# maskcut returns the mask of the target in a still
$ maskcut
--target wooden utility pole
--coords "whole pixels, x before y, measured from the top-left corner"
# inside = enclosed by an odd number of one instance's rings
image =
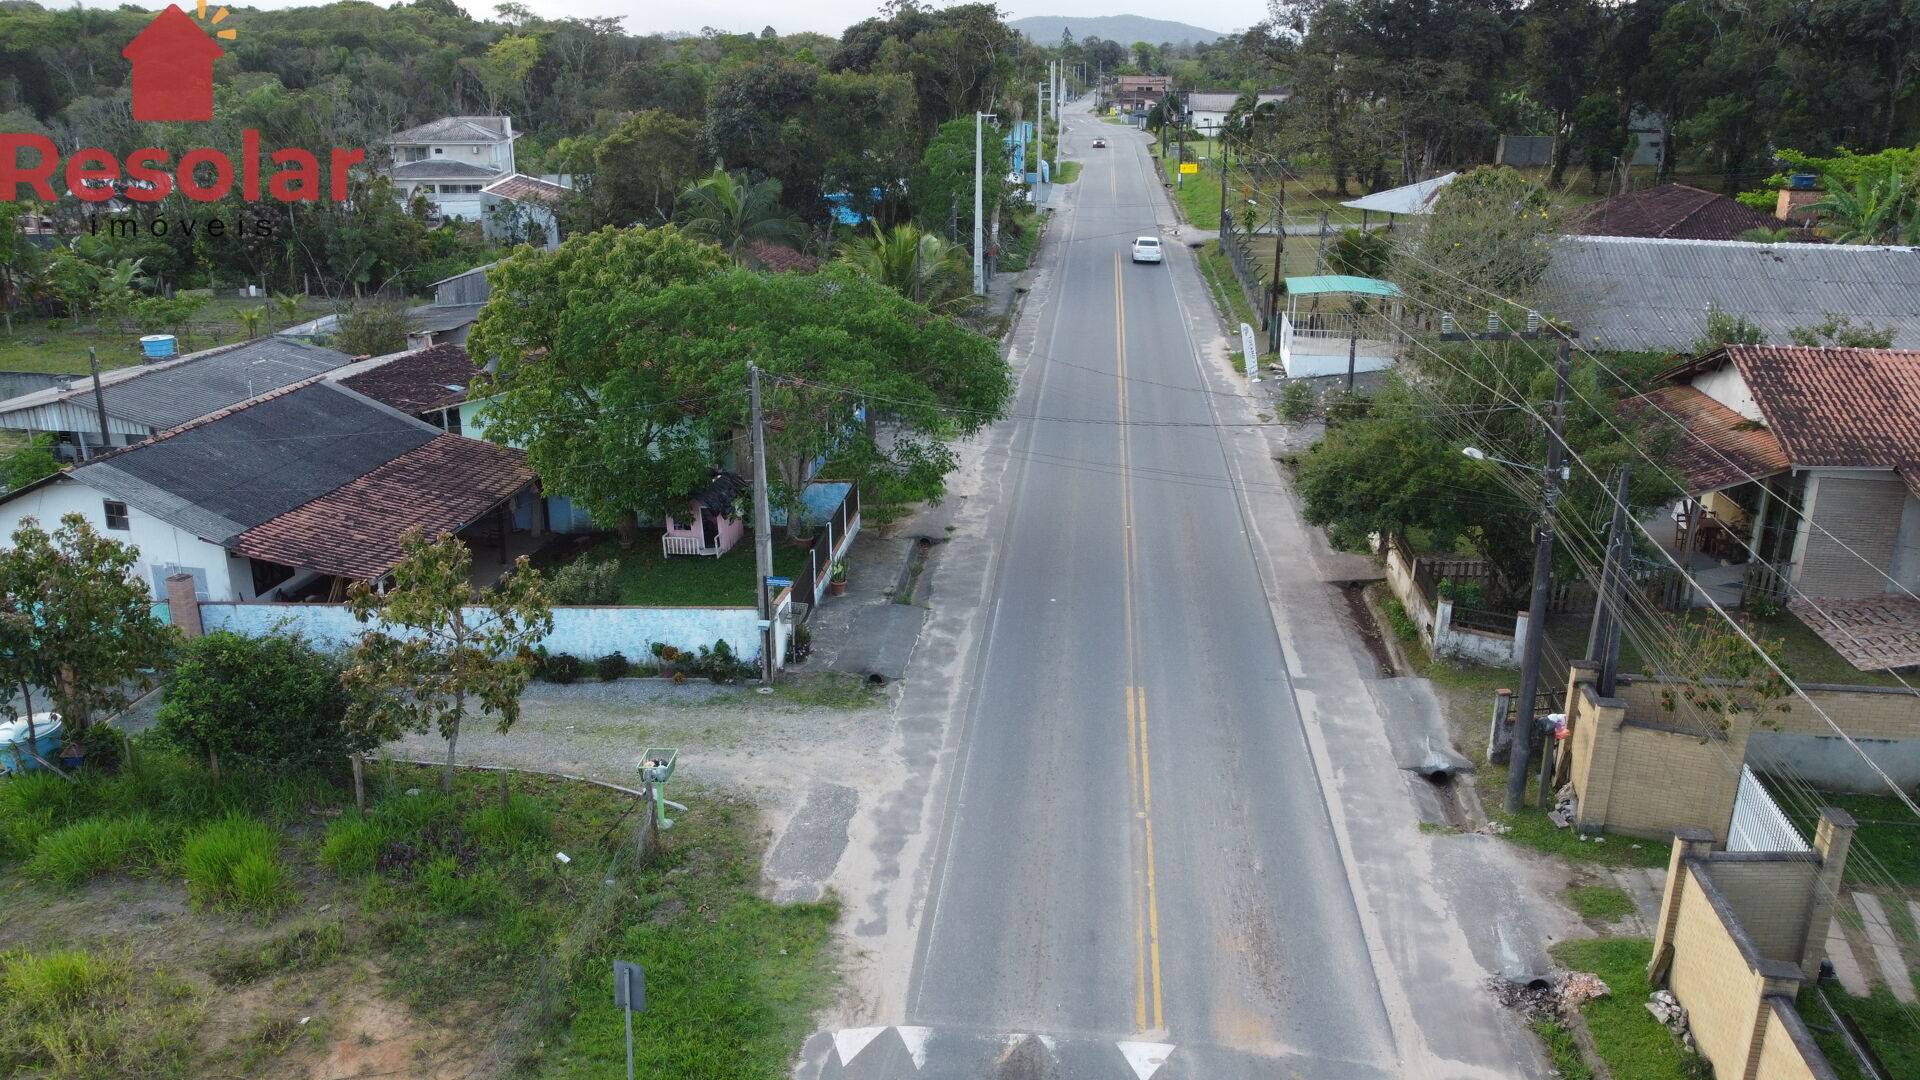
[[[1552,565],[1553,527],[1564,460],[1563,435],[1571,346],[1562,338],[1556,361],[1556,390],[1549,428],[1546,466],[1542,472],[1543,487],[1540,520],[1537,528],[1534,574],[1516,723],[1510,761],[1506,807],[1510,813],[1524,808],[1529,766],[1537,732],[1535,716]]]

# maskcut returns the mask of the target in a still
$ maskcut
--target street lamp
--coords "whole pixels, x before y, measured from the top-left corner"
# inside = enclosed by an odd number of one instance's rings
[[[985,295],[986,289],[983,250],[984,237],[983,214],[983,119],[997,119],[997,114],[976,112],[976,133],[973,214],[973,240],[972,263],[973,289],[976,295]]]

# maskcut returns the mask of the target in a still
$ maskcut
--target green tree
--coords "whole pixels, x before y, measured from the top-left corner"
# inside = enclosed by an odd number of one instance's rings
[[[1898,331],[1890,327],[1877,327],[1867,323],[1854,324],[1849,317],[1828,312],[1821,323],[1810,326],[1790,328],[1787,334],[1794,345],[1811,347],[1830,346],[1881,349],[1892,349]]]
[[[599,522],[616,524],[627,547],[637,540],[637,513],[663,513],[707,480],[712,462],[706,424],[692,406],[712,396],[711,388],[688,392],[667,367],[652,359],[634,335],[645,319],[644,300],[669,285],[712,278],[729,266],[726,253],[667,226],[648,230],[605,230],[572,236],[551,254],[523,249],[503,260],[490,272],[492,292],[467,345],[475,355],[498,358],[497,375],[475,397],[493,393],[482,419],[488,439],[524,448],[547,489],[576,501]]]
[[[782,186],[779,180],[770,178],[750,183],[743,174],[729,173],[722,167],[716,167],[712,173],[689,187],[681,197],[677,220],[685,234],[720,246],[737,262],[757,242],[789,247],[797,246],[804,235],[804,228],[781,203]]]
[[[356,619],[367,628],[352,651],[342,677],[349,696],[349,734],[355,741],[374,744],[397,733],[437,731],[448,745],[442,790],[451,793],[458,735],[472,700],[503,734],[519,719],[521,695],[537,665],[533,647],[552,631],[553,619],[542,579],[523,555],[496,588],[477,592],[470,580],[472,556],[466,545],[448,533],[430,541],[416,529],[402,539],[404,556],[383,593],[364,582],[355,582],[347,602]]]
[[[1548,239],[1556,227],[1557,212],[1546,189],[1510,167],[1479,167],[1463,175],[1440,192],[1424,227],[1405,256],[1394,260],[1396,281],[1411,298],[1444,310],[1460,310],[1467,306],[1496,307],[1501,301],[1522,302],[1546,267],[1549,256]]]
[[[656,108],[635,114],[599,143],[594,153],[592,192],[600,204],[600,219],[596,224],[624,226],[642,223],[657,224],[670,220],[677,197],[697,178],[697,124]]]
[[[1719,307],[1717,303],[1709,303],[1703,337],[1696,342],[1694,348],[1695,352],[1704,352],[1727,345],[1757,345],[1765,343],[1766,337],[1761,327],[1743,314],[1729,312]]]
[[[214,777],[219,777],[223,762],[243,762],[273,769],[302,769],[336,762],[350,751],[372,747],[351,745],[344,723],[347,700],[340,661],[296,633],[252,637],[217,630],[185,643],[163,678],[164,702],[157,715],[157,729],[175,744],[207,756]]]
[[[934,233],[924,232],[910,223],[883,230],[876,222],[868,234],[843,242],[840,259],[861,276],[882,285],[931,310],[942,311],[965,305],[971,298],[971,267],[967,250]]]
[[[18,489],[58,472],[61,466],[53,453],[54,437],[51,433],[41,433],[30,439],[28,443],[0,460],[0,486],[9,491]]]
[[[0,550],[0,669],[0,681],[21,691],[31,714],[33,688],[49,690],[70,730],[83,732],[96,712],[125,707],[129,681],[163,661],[176,638],[171,627],[152,617],[152,592],[133,574],[139,558],[136,549],[96,533],[81,514],[67,514],[51,534],[30,517],[23,520],[12,536],[12,547]]]
[[[1883,173],[1864,175],[1849,185],[1837,185],[1829,189],[1823,198],[1806,206],[1807,211],[1831,214],[1830,234],[1836,242],[1844,244],[1884,244],[1902,237],[1907,244],[1920,240],[1920,212],[1916,212],[1915,192],[1911,178],[1893,169]]]
[[[959,243],[971,243],[973,224],[974,150],[975,134],[973,117],[948,121],[928,145],[908,181],[908,198],[915,219],[923,229],[940,233]],[[1006,177],[1011,170],[1001,129],[988,123],[981,132],[983,219],[993,222],[1006,192]]]
[[[808,465],[836,451],[876,473],[944,476],[955,463],[946,441],[975,433],[1000,415],[1012,393],[1011,377],[993,342],[874,283],[843,272],[773,275],[740,271],[663,289],[638,301],[631,335],[648,365],[673,372],[686,395],[711,395],[716,387],[745,387],[749,360],[761,368],[767,452],[793,535],[805,535],[800,501]],[[748,402],[739,394],[716,396],[702,405],[718,428],[741,429],[748,423]],[[856,426],[853,409],[863,402],[875,419],[870,426]]]

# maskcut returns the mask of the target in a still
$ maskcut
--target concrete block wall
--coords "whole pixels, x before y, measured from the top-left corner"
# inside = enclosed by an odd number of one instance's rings
[[[1577,661],[1571,665],[1567,698],[1569,771],[1578,799],[1576,822],[1582,829],[1664,838],[1679,827],[1706,828],[1718,846],[1726,845],[1753,717],[1744,714],[1727,717],[1726,730],[1683,712],[1667,713],[1644,688],[1620,684],[1621,697],[1600,698],[1594,689],[1595,669],[1591,662]],[[1638,689],[1639,710],[1624,692]]]

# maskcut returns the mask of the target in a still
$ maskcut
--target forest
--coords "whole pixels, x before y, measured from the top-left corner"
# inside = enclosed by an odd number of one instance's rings
[[[1024,40],[991,3],[935,7],[897,0],[841,33],[629,35],[617,19],[546,19],[511,1],[476,19],[448,0],[379,5],[357,1],[271,11],[237,8],[222,25],[237,30],[217,64],[213,125],[147,124],[130,119],[130,68],[120,51],[152,16],[138,9],[48,8],[28,0],[6,0],[0,11],[0,131],[44,134],[62,148],[233,147],[250,128],[270,147],[366,147],[372,169],[355,175],[348,201],[275,205],[153,203],[137,213],[246,220],[271,212],[276,227],[235,229],[223,237],[95,238],[93,258],[107,266],[138,257],[145,278],[184,288],[257,283],[336,296],[379,290],[415,295],[428,283],[496,256],[471,228],[443,227],[389,195],[378,175],[385,136],[442,115],[511,114],[520,172],[567,176],[576,192],[560,216],[564,232],[660,223],[684,211],[684,193],[719,166],[748,184],[775,180],[778,201],[799,224],[787,242],[829,252],[837,241],[823,194],[847,192],[852,206],[888,225],[911,220],[963,242],[972,225],[949,168],[927,169],[945,125],[986,109],[1006,123],[1022,118],[1050,59],[1063,60],[1077,88],[1114,73],[1170,74],[1177,91],[1287,89],[1284,104],[1234,115],[1235,137],[1266,157],[1331,172],[1340,190],[1386,186],[1493,159],[1499,135],[1555,135],[1552,182],[1563,185],[1632,154],[1636,131],[1658,131],[1668,149],[1664,171],[1735,193],[1761,187],[1782,169],[1781,153],[1875,152],[1920,141],[1911,75],[1920,63],[1920,0],[1274,0],[1261,23],[1208,45]],[[55,210],[56,231],[70,239],[87,231],[76,207]],[[10,272],[0,282],[10,311],[24,297]]]

